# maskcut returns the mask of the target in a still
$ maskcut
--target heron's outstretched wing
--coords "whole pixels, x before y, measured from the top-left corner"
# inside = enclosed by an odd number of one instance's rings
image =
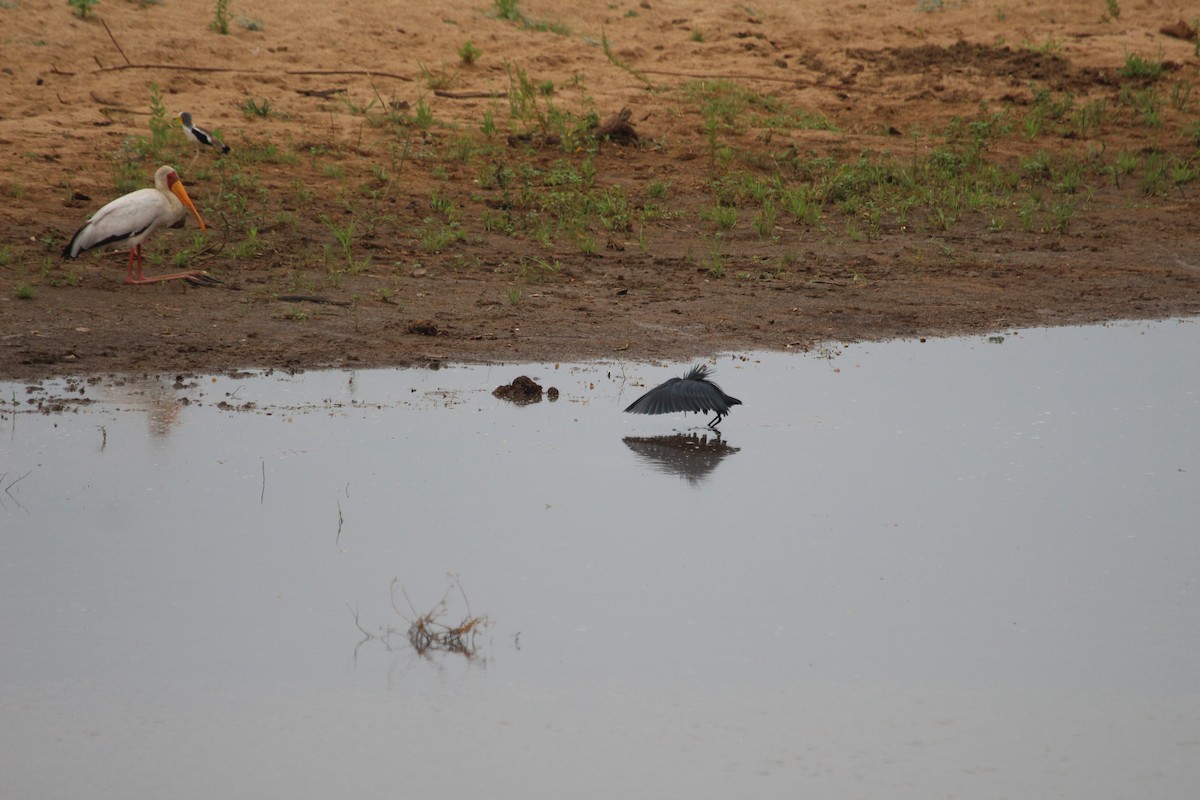
[[[729,407],[722,392],[716,385],[704,380],[691,380],[685,379],[676,384],[672,393],[673,401],[677,407],[673,410],[703,413],[714,412],[722,414],[728,413]]]
[[[628,413],[655,414],[671,413],[680,410],[673,405],[671,388],[682,381],[678,378],[672,378],[663,384],[648,391],[636,400],[624,410]]]
[[[706,413],[711,412],[728,413],[729,407],[719,389],[707,382],[687,379],[673,378],[652,389],[635,401],[625,411],[630,413],[657,414],[684,412]]]

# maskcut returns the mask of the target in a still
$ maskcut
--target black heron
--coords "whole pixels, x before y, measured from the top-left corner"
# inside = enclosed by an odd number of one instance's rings
[[[724,416],[729,414],[732,406],[741,404],[741,401],[726,394],[714,383],[707,378],[712,373],[706,364],[695,365],[683,378],[673,378],[645,393],[624,410],[628,413],[657,414],[680,412],[715,413],[715,418],[707,424],[710,429],[717,430],[717,426]]]

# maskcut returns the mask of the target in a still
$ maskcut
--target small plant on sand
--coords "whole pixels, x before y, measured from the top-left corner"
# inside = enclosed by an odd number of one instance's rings
[[[472,41],[468,40],[458,49],[458,55],[463,63],[468,65],[476,63],[482,52],[474,45]]]
[[[578,117],[555,106],[553,99],[554,85],[552,81],[536,81],[519,67],[506,62],[505,66],[509,81],[509,88],[507,92],[511,123],[518,123],[525,133],[537,133],[546,138],[557,137],[564,152],[574,152],[576,146],[580,146],[585,135],[582,130],[593,120]]]
[[[1050,211],[1052,220],[1049,226],[1050,230],[1055,232],[1066,233],[1068,229],[1070,221],[1075,211],[1075,204],[1069,201],[1063,200],[1052,205]]]
[[[229,31],[229,4],[230,0],[216,0],[215,6],[214,19],[209,25],[210,29],[222,35],[227,35]]]
[[[601,43],[602,47],[605,54],[610,63],[619,68],[624,70],[634,77],[643,82],[649,87],[653,88],[653,86],[648,78],[643,74],[619,58],[612,49],[609,41],[604,30],[602,28]]]
[[[493,0],[493,14],[501,19],[519,24],[525,28],[530,30],[555,33],[561,35],[569,35],[570,31],[564,24],[530,19],[519,9],[519,0]]]
[[[1200,120],[1197,120],[1184,127],[1184,135],[1188,142],[1194,147],[1200,148]]]
[[[494,0],[493,7],[493,11],[498,18],[514,22],[519,22],[523,20],[523,15],[518,8],[519,0]]]
[[[78,16],[82,19],[86,19],[89,14],[93,13],[93,9],[99,2],[99,0],[67,0],[67,4],[75,10]]]
[[[700,215],[702,219],[716,224],[718,228],[727,230],[733,228],[736,223],[738,215],[737,209],[733,206],[719,205],[700,210]]]
[[[1153,85],[1143,90],[1134,89],[1128,86],[1123,86],[1118,93],[1118,101],[1137,112],[1142,123],[1148,127],[1155,128],[1161,127],[1162,123],[1160,112],[1163,98]]]
[[[777,207],[774,201],[768,199],[764,201],[761,210],[755,213],[753,219],[753,225],[760,238],[769,238],[774,232],[777,219]]]
[[[725,270],[725,257],[716,246],[709,253],[708,273],[713,277],[718,278],[723,277]]]
[[[233,248],[232,254],[235,259],[240,259],[244,260],[257,256],[261,248],[261,243],[257,226],[251,225],[246,232],[246,238],[240,243]]]
[[[423,97],[419,98],[413,115],[411,121],[414,126],[420,129],[427,129],[433,124],[434,120],[433,112],[431,107]]]
[[[1121,70],[1121,76],[1129,78],[1141,78],[1156,79],[1161,76],[1164,68],[1162,59],[1155,60],[1144,57],[1136,53],[1131,53],[1126,56],[1125,63]]]
[[[1034,230],[1041,203],[1037,197],[1031,196],[1024,199],[1018,206],[1017,214],[1020,221],[1022,230],[1029,232]]]
[[[29,300],[34,298],[34,290],[32,286],[26,283],[22,283],[15,288],[15,295],[18,299]]]
[[[441,222],[430,218],[424,220],[418,234],[423,249],[429,253],[437,253],[445,250],[455,243],[465,239],[467,235],[458,221]]]
[[[149,124],[151,132],[150,150],[149,155],[156,158],[168,145],[171,140],[172,127],[166,106],[163,100],[161,92],[155,83],[151,83],[150,109],[151,113]]]
[[[1145,196],[1152,196],[1164,194],[1169,187],[1168,173],[1170,162],[1159,153],[1150,153],[1144,163],[1144,172],[1140,188]]]
[[[1025,39],[1020,42],[1020,48],[1032,52],[1050,56],[1057,56],[1061,55],[1063,47],[1063,40],[1057,40],[1052,37],[1048,37],[1044,42],[1039,43]]]
[[[1132,174],[1140,165],[1141,159],[1137,154],[1126,150],[1122,150],[1118,152],[1115,160],[1108,170],[1112,175],[1115,183],[1119,188],[1121,176]]]
[[[1072,117],[1072,122],[1076,132],[1081,137],[1086,137],[1099,131],[1107,116],[1107,98],[1101,98],[1090,102],[1073,112]]]
[[[120,155],[112,161],[112,171],[113,184],[118,193],[125,194],[144,187],[145,178],[139,165],[136,153],[138,146],[127,143],[123,147]]]
[[[815,188],[807,185],[799,185],[782,190],[780,199],[784,210],[802,224],[815,225],[820,219],[822,207]]]
[[[1193,84],[1189,81],[1176,81],[1171,87],[1170,102],[1171,106],[1178,111],[1182,112],[1186,110],[1193,88]]]
[[[428,68],[422,63],[418,61],[418,66],[420,70],[428,88],[435,91],[448,89],[453,83],[457,77],[457,72],[452,73],[448,73],[444,63],[438,72],[433,71]]]
[[[493,138],[498,133],[498,129],[495,123],[494,114],[492,109],[486,109],[480,127],[481,132],[489,139]]]
[[[356,220],[352,218],[344,225],[340,226],[326,216],[322,216],[321,220],[334,236],[340,248],[345,264],[344,270],[353,273],[358,273],[369,267],[371,260],[370,255],[358,262],[353,256],[352,249],[357,227]]]
[[[535,124],[544,131],[548,128],[548,121],[544,106],[540,106],[536,86],[524,70],[507,62],[506,66],[509,80],[508,98],[511,118],[522,122],[528,127]]]
[[[267,117],[272,114],[269,100],[265,98],[260,102],[251,99],[247,99],[242,108],[243,114],[248,117]]]

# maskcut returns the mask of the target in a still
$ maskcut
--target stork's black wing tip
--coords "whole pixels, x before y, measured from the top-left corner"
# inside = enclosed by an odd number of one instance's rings
[[[78,229],[68,242],[67,242],[62,251],[61,256],[64,259],[73,259],[77,257],[79,253],[72,252],[76,241],[85,226]]]

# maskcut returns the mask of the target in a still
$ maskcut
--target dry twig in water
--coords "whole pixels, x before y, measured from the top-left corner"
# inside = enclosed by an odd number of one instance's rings
[[[417,613],[406,591],[402,589],[409,608],[414,616],[407,632],[408,640],[418,654],[423,655],[439,651],[458,653],[470,659],[477,653],[475,641],[476,635],[490,623],[487,616],[474,616],[471,612],[465,593],[456,576],[451,576],[467,607],[467,613],[456,627],[440,621],[447,611],[450,589],[432,609],[422,614]],[[400,616],[409,619],[396,606],[394,597],[398,579],[393,579],[391,590],[393,607]]]

